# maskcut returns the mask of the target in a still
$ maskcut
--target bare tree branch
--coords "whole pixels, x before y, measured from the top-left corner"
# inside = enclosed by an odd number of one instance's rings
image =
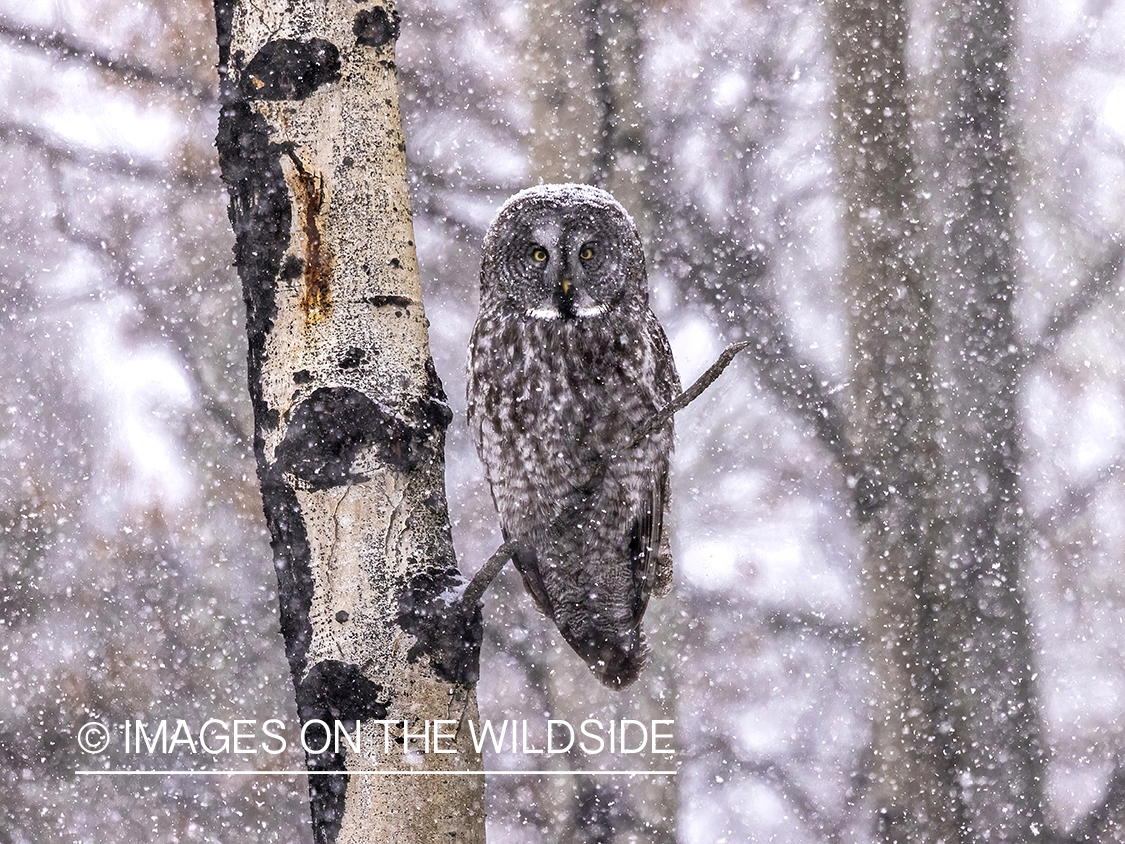
[[[1051,317],[1037,339],[1025,351],[1022,363],[1025,367],[1036,363],[1056,350],[1063,336],[1087,313],[1101,301],[1103,297],[1112,291],[1113,284],[1120,274],[1125,256],[1125,245],[1116,241],[1108,255],[1083,281],[1067,300],[1062,303]]]
[[[820,639],[847,648],[853,648],[865,642],[862,630],[845,622],[832,622],[817,614],[783,607],[772,608],[763,606],[758,609],[763,614],[764,624],[771,633],[794,632],[803,635],[810,634]]]
[[[865,644],[867,637],[862,627],[845,620],[838,620],[816,611],[772,602],[723,600],[716,606],[718,596],[714,590],[687,582],[679,593],[682,609],[689,617],[708,617],[712,626],[734,625],[756,637],[792,635],[806,641],[811,638],[823,643],[835,653],[853,650]]]
[[[1099,469],[1091,478],[1067,488],[1059,498],[1050,506],[1033,518],[1030,527],[1035,536],[1045,537],[1053,531],[1065,520],[1073,519],[1088,507],[1099,490],[1108,482],[1119,476],[1125,467],[1125,459],[1118,459]]]
[[[217,102],[217,94],[209,86],[181,75],[165,73],[126,58],[116,58],[69,35],[18,24],[6,17],[0,17],[0,37],[17,46],[29,46],[68,60],[75,60],[108,72],[124,79],[152,84],[187,95],[207,104]]]
[[[665,406],[654,414],[634,432],[627,448],[635,446],[669,421],[675,413],[683,409],[702,394],[722,373],[739,352],[751,345],[751,341],[742,341],[730,345],[721,353],[719,357],[688,389],[683,391]]]
[[[691,207],[663,208],[661,218],[674,221],[674,231],[664,232],[662,263],[686,291],[690,289],[698,296],[700,278],[710,278],[709,288],[723,291],[723,300],[706,301],[707,307],[747,336],[761,384],[780,401],[781,405],[808,426],[844,471],[859,519],[864,520],[887,499],[887,481],[872,476],[848,441],[844,414],[834,396],[835,390],[813,362],[800,353],[778,306],[761,282],[768,272],[768,259],[760,249],[750,247],[728,233],[714,231],[697,208]]]
[[[480,601],[487,588],[511,558],[515,549],[512,543],[504,542],[499,547],[479,570],[471,578],[462,595],[461,601],[464,606],[469,607]]]
[[[221,185],[215,174],[209,171],[199,172],[193,169],[181,170],[153,162],[138,161],[121,153],[105,152],[71,144],[39,129],[22,123],[0,120],[0,141],[24,146],[41,154],[50,164],[57,166],[64,163],[101,173],[115,174],[128,178],[157,181],[180,185],[193,189],[205,188],[217,191]]]
[[[149,321],[160,326],[160,332],[178,354],[189,378],[193,383],[206,413],[216,421],[236,443],[244,444],[250,441],[249,435],[232,409],[215,397],[215,391],[208,385],[201,362],[191,351],[191,338],[175,321],[168,318],[147,287],[137,279],[129,260],[118,253],[104,238],[81,230],[74,226],[67,215],[61,201],[54,220],[59,231],[67,240],[104,257],[115,268],[115,282],[118,288],[132,295]]]
[[[1069,834],[1058,833],[1050,837],[1054,844],[1087,844],[1118,839],[1112,837],[1125,810],[1125,757],[1119,756],[1102,800],[1086,814]]]

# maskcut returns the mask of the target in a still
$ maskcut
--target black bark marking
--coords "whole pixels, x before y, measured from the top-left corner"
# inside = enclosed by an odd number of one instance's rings
[[[464,582],[456,566],[451,564],[431,567],[415,575],[399,594],[397,624],[416,639],[406,655],[412,663],[428,657],[436,674],[445,681],[462,685],[472,685],[479,678],[479,655],[483,634],[482,612],[479,602],[467,608],[459,597],[458,587]]]
[[[347,387],[325,387],[318,389],[291,411],[285,436],[277,450],[277,467],[279,472],[290,472],[313,489],[323,489],[365,481],[368,476],[352,471],[352,465],[363,451],[377,442],[381,431],[386,430],[392,418],[386,410],[355,389]]]
[[[432,455],[435,433],[445,430],[452,417],[439,381],[429,364],[430,394],[416,405],[413,416],[416,421],[411,425],[390,409],[351,387],[321,387],[290,411],[285,437],[277,449],[275,471],[292,473],[311,489],[324,489],[366,481],[369,477],[352,469],[357,458],[368,448],[375,448],[378,458],[397,471],[409,472]]]
[[[444,432],[452,420],[453,414],[449,407],[444,389],[433,362],[432,358],[428,358],[425,365],[428,383],[427,397],[419,403],[418,414],[421,430],[428,446],[430,440],[435,434]]]
[[[309,776],[310,799],[312,810],[314,839],[319,844],[332,844],[337,840],[344,814],[348,778],[343,751],[335,745],[336,722],[353,736],[356,723],[365,720],[384,720],[388,712],[389,700],[382,687],[364,676],[359,666],[341,661],[328,660],[316,663],[296,685],[297,710],[302,727],[310,721],[321,721],[328,725],[328,734],[320,724],[309,727],[305,733],[305,745],[314,748],[329,745],[322,753],[306,753],[308,771],[340,771],[339,776]]]
[[[380,7],[372,9],[362,10],[355,17],[353,23],[353,32],[356,37],[357,43],[370,47],[380,47],[399,37],[401,17],[398,12],[394,10],[389,16],[386,10]]]
[[[292,280],[300,277],[304,271],[304,265],[302,260],[297,256],[290,254],[285,257],[280,272],[280,277],[285,280]]]
[[[363,301],[376,307],[394,306],[401,307],[408,307],[416,303],[408,297],[399,295],[373,295],[364,298]]]
[[[351,347],[342,354],[338,362],[339,368],[344,370],[358,368],[367,362],[367,353],[363,349],[356,347]]]
[[[291,673],[295,680],[304,673],[312,630],[310,614],[314,585],[311,570],[311,553],[305,523],[295,491],[281,477],[276,471],[270,471],[262,479],[261,484],[264,510],[271,538],[275,570],[278,582],[280,623]]]
[[[310,371],[305,369],[301,369],[293,373],[293,383],[299,385],[309,383],[314,379]]]
[[[385,718],[389,701],[383,687],[364,676],[360,667],[354,664],[335,660],[324,660],[313,665],[298,685],[296,693],[298,712],[302,724],[310,720],[317,719],[328,722],[339,721],[351,727],[358,721]],[[310,738],[307,744],[318,745],[324,742]]]
[[[339,49],[331,42],[319,37],[304,41],[289,39],[277,39],[264,44],[246,66],[241,77],[241,90],[246,99],[282,100],[298,100],[306,98],[323,85],[339,81],[341,64]]]
[[[219,57],[217,69],[220,76],[220,86],[228,84],[228,79],[231,35],[234,10],[234,0],[215,0],[214,4],[217,35],[217,44],[219,51]],[[225,102],[229,97],[229,91],[221,91],[221,97]]]
[[[291,214],[289,193],[280,162],[281,146],[270,141],[269,124],[244,101],[226,102],[221,109],[217,142],[222,176],[230,196],[228,213],[235,236],[235,262],[242,284],[247,313],[249,387],[259,429],[270,424],[269,410],[261,393],[261,375],[265,354],[265,341],[276,317],[276,282],[289,241]],[[262,430],[255,430],[255,449],[261,463],[263,452]]]
[[[335,775],[325,775],[318,772],[342,770],[343,761],[339,754],[327,753],[314,755],[306,753],[306,770],[317,775],[308,776],[310,806],[312,821],[312,830],[315,844],[335,844],[339,836],[346,805],[346,794],[349,778],[346,773]]]

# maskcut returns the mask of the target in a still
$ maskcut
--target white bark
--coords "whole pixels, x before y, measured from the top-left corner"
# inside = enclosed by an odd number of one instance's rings
[[[412,229],[394,63],[398,18],[389,2],[359,5],[350,0],[251,3],[217,2],[224,100],[218,141],[236,236],[236,255],[248,308],[251,392],[255,409],[255,450],[278,571],[283,629],[302,722],[314,718],[360,725],[362,749],[309,756],[310,770],[482,770],[465,728],[447,746],[457,752],[404,755],[396,741],[385,754],[383,721],[407,722],[416,735],[434,721],[476,719],[475,678],[480,614],[448,612],[441,596],[458,580],[445,507],[443,449],[449,411],[431,361]],[[319,842],[483,842],[483,776],[320,776],[310,777],[314,834]]]

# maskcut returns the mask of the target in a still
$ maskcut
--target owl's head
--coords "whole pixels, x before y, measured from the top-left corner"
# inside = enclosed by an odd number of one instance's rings
[[[529,318],[544,320],[578,320],[595,318],[619,308],[648,301],[643,252],[636,227],[623,207],[608,192],[582,184],[539,185],[516,194],[500,209],[486,236],[481,269],[482,302],[499,302]]]

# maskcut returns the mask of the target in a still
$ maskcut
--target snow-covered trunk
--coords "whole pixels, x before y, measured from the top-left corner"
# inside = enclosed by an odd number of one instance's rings
[[[523,72],[531,106],[532,130],[527,139],[533,178],[545,182],[582,182],[608,190],[633,215],[647,248],[651,238],[652,226],[644,193],[650,175],[639,89],[640,35],[640,13],[638,0],[544,0],[529,6],[530,25],[524,52]]]
[[[873,674],[875,771],[872,790],[879,840],[889,842],[1037,841],[1043,834],[1041,757],[1031,696],[1029,626],[1018,591],[1024,532],[1018,498],[1017,365],[1011,310],[1013,283],[1010,157],[1005,119],[1008,16],[1001,4],[953,3],[948,15],[966,29],[951,34],[944,53],[954,110],[946,116],[941,147],[947,162],[930,190],[942,198],[923,206],[907,93],[905,53],[907,10],[899,0],[835,0],[831,7],[835,56],[837,153],[845,205],[846,270],[855,361],[852,429],[860,460],[871,474],[878,494],[866,514],[864,568],[867,579]],[[936,207],[943,211],[936,220],[925,215]],[[938,367],[951,354],[955,365]]]
[[[222,96],[218,144],[247,311],[249,383],[255,418],[255,449],[265,514],[272,537],[284,638],[302,724],[317,719],[362,735],[358,752],[344,742],[307,756],[314,835],[318,842],[483,842],[483,776],[348,775],[361,770],[481,771],[463,722],[476,716],[475,688],[480,638],[480,612],[453,613],[444,600],[459,581],[448,524],[444,486],[444,432],[451,415],[431,360],[413,237],[394,64],[399,18],[390,3],[216,1]],[[332,738],[316,727],[306,734],[313,747]],[[437,742],[446,752],[435,752],[434,730],[451,737]]]

